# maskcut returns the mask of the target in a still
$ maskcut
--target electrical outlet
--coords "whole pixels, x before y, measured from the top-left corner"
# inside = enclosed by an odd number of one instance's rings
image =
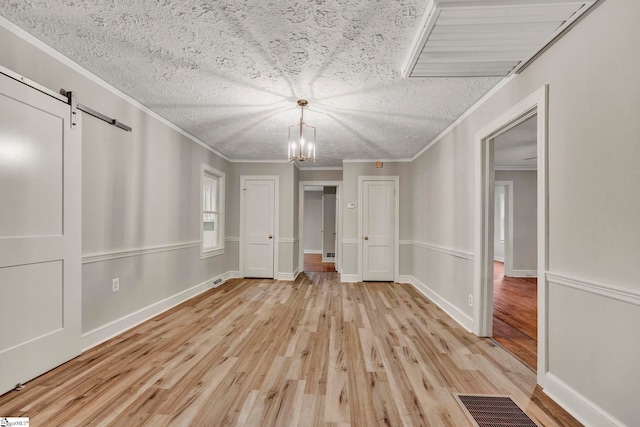
[[[468,299],[468,305],[472,307],[473,307],[473,294],[469,294]]]
[[[112,281],[112,292],[116,292],[119,291],[119,278],[114,278]]]

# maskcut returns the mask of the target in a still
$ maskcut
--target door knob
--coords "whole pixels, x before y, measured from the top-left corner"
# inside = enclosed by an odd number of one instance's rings
[[[271,235],[269,235],[268,238],[271,239],[274,237]]]
[[[366,237],[365,235],[364,240],[368,240],[369,239],[367,235]]]

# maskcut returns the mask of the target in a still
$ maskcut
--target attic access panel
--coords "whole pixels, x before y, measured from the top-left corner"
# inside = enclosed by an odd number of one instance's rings
[[[430,0],[412,48],[411,54],[403,71],[403,78],[445,77],[506,77],[520,65],[524,64],[595,3],[595,0],[572,1],[562,0]]]

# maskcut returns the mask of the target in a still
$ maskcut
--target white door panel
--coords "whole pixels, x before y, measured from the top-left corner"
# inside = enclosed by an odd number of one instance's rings
[[[362,195],[362,253],[363,281],[394,281],[395,241],[395,182],[390,180],[363,180],[361,189]]]
[[[275,180],[251,179],[244,178],[242,187],[243,207],[243,240],[242,244],[243,250],[243,277],[274,278],[275,207]]]
[[[80,353],[80,259],[81,129],[71,130],[69,125],[70,107],[63,103],[0,74],[0,303],[0,393],[10,390],[18,383],[23,383],[67,361]]]

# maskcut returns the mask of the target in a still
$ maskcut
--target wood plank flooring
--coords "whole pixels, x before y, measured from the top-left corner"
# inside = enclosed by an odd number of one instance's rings
[[[537,370],[537,278],[522,278],[504,277],[504,264],[500,262],[494,262],[493,319],[493,339],[508,350],[534,370]]]
[[[452,392],[508,394],[543,426],[580,426],[536,387],[534,373],[489,339],[479,338],[465,331],[446,314],[409,285],[388,283],[339,283],[335,273],[301,273],[295,282],[252,279],[232,280],[118,336],[28,383],[25,389],[0,396],[0,416],[30,416],[31,426],[106,426],[110,425],[155,426],[472,426],[452,396]]]
[[[322,262],[322,254],[304,254],[304,272],[336,272],[335,263],[331,262]]]

